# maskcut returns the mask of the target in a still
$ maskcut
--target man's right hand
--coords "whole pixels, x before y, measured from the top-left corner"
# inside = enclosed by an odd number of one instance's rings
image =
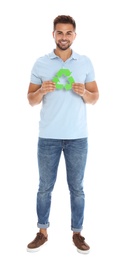
[[[42,83],[41,89],[40,89],[42,94],[45,95],[50,92],[53,92],[56,88],[55,83],[51,81],[46,81]]]
[[[39,85],[31,83],[29,85],[28,94],[27,92],[27,97],[31,106],[33,106],[39,104],[42,100],[43,96],[50,92],[54,91],[56,89],[55,84],[54,82],[50,81],[46,81],[41,84],[43,85]]]

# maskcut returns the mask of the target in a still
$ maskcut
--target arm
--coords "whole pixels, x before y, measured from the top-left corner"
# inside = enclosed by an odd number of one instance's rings
[[[95,104],[97,101],[99,97],[99,93],[97,85],[95,81],[91,81],[93,82],[88,82],[84,84],[80,83],[75,83],[73,84],[73,88],[74,92],[82,97],[84,102],[90,104]]]
[[[55,90],[55,83],[54,83],[50,81],[46,81],[45,83],[44,81],[42,85],[39,85],[31,83],[29,85],[27,96],[28,100],[30,105],[33,106],[38,104],[41,103],[42,100],[44,95],[45,95],[49,92],[51,92]]]
[[[94,104],[96,103],[99,97],[99,93],[97,85],[95,81],[91,82],[89,82],[85,84],[84,92],[83,93],[82,97],[85,103]]]

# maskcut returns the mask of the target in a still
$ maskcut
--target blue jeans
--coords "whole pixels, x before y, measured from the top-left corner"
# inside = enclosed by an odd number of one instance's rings
[[[53,190],[57,175],[57,171],[61,154],[63,150],[65,160],[68,186],[70,193],[71,217],[71,230],[75,232],[80,232],[83,227],[84,214],[85,198],[83,187],[84,174],[86,163],[88,148],[88,142],[87,138],[64,140],[50,139],[38,138],[38,158],[39,180],[39,186],[37,194],[37,212],[38,220],[37,227],[45,229],[49,227],[49,218],[51,203],[51,194]]]

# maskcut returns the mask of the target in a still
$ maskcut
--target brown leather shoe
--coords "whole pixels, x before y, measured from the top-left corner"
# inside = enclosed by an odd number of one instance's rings
[[[77,251],[80,253],[84,254],[89,253],[90,249],[89,245],[85,242],[85,238],[78,233],[79,234],[75,233],[77,234],[73,234],[73,240],[74,244],[77,248]]]
[[[38,232],[40,233],[37,233],[35,238],[32,242],[27,245],[27,251],[30,252],[37,252],[44,243],[47,242],[48,238],[49,237],[45,237],[42,233]]]

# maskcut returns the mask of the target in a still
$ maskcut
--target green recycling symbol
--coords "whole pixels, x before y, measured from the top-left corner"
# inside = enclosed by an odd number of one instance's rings
[[[52,80],[52,81],[56,83],[56,87],[57,89],[61,89],[65,88],[66,90],[70,90],[72,88],[72,84],[75,82],[73,77],[71,75],[71,71],[68,69],[60,69],[56,74],[55,78],[54,76]],[[60,79],[63,75],[64,76],[67,78],[67,82],[64,86],[64,84],[58,84],[60,83]]]

